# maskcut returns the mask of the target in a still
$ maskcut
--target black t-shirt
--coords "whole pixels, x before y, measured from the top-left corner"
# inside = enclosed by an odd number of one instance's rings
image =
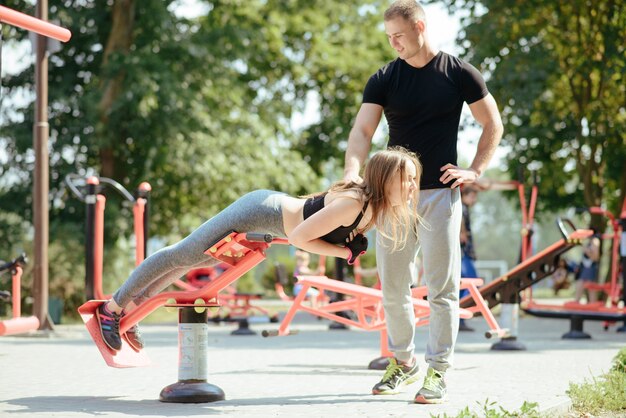
[[[448,163],[457,164],[457,148],[458,130],[463,102],[473,103],[488,95],[488,90],[483,78],[476,68],[460,59],[440,51],[427,65],[421,68],[415,68],[398,58],[384,66],[371,76],[365,87],[362,102],[382,105],[389,127],[390,138],[387,146],[400,145],[418,154],[423,167],[421,189],[448,188],[452,183],[445,185],[438,181],[441,175],[440,167]]]
[[[366,201],[362,210],[352,224],[348,226],[340,226],[319,238],[331,244],[345,244],[350,241],[350,237],[357,227],[367,209],[369,201]],[[303,217],[305,220],[325,207],[324,199],[327,193],[324,193],[307,199],[304,204],[303,211]]]

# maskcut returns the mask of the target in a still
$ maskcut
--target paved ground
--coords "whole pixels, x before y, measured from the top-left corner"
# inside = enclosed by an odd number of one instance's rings
[[[157,401],[161,389],[177,380],[177,329],[175,325],[143,325],[148,352],[154,366],[138,369],[113,369],[106,366],[82,326],[58,326],[55,335],[47,337],[0,337],[0,417],[164,417],[226,416],[245,417],[355,417],[456,416],[465,406],[479,412],[487,399],[510,411],[517,410],[525,400],[538,402],[541,410],[556,414],[567,409],[569,401],[565,393],[570,382],[580,382],[607,371],[616,352],[626,345],[626,334],[603,330],[601,323],[587,321],[584,329],[594,336],[592,340],[561,340],[561,335],[569,328],[566,321],[530,318],[520,319],[520,341],[526,345],[527,351],[506,352],[490,350],[492,342],[484,339],[482,333],[486,328],[482,319],[476,318],[469,322],[478,332],[460,334],[456,351],[455,368],[447,374],[450,400],[446,405],[427,406],[410,403],[421,383],[409,387],[405,393],[391,396],[371,396],[370,391],[383,372],[367,369],[368,362],[379,355],[378,334],[359,331],[329,331],[327,324],[302,314],[294,324],[301,333],[290,337],[231,336],[234,325],[210,325],[209,330],[209,382],[223,388],[228,400],[206,404],[168,404]],[[421,358],[425,344],[426,329],[419,328],[415,339]],[[253,324],[252,328],[258,330],[275,328],[277,324]]]

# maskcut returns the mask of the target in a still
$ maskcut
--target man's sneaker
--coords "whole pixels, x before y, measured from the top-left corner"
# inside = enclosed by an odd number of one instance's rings
[[[425,377],[423,387],[418,392],[414,400],[415,403],[424,404],[438,404],[447,401],[447,391],[443,373],[431,368],[429,368]]]
[[[108,347],[116,351],[120,350],[122,345],[119,330],[120,315],[110,311],[106,306],[105,302],[96,309],[96,317],[99,324],[101,333],[103,340]]]
[[[144,341],[138,327],[136,323],[135,325],[126,331],[125,336],[126,340],[129,344],[135,351],[141,351],[144,347]]]
[[[373,387],[372,392],[375,395],[388,395],[400,393],[400,389],[404,386],[414,383],[417,379],[418,368],[417,361],[413,358],[414,364],[413,366],[400,365],[395,358],[390,358],[389,363],[383,376],[382,380]]]

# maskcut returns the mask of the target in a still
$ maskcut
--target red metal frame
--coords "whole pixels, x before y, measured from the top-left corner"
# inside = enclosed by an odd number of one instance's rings
[[[243,293],[237,292],[236,287],[231,285],[222,290],[218,297],[218,302],[222,310],[226,310],[227,314],[226,316],[230,318],[241,318],[248,317],[256,313],[270,317],[269,311],[259,306],[251,304],[253,300],[258,300],[262,299],[263,294]],[[204,286],[209,281],[215,280],[220,275],[215,268],[200,268],[189,271],[186,276],[186,280],[176,280],[173,284],[186,291],[194,291]],[[198,280],[199,276],[206,276],[209,280]]]
[[[66,42],[73,36],[69,30],[46,21],[27,15],[4,6],[0,6],[0,22],[4,22],[36,33],[42,35],[59,40],[59,41]]]
[[[382,290],[362,286],[330,279],[325,276],[298,276],[298,282],[302,285],[302,289],[282,321],[278,331],[265,331],[264,336],[284,336],[292,334],[289,327],[297,311],[303,311],[307,313],[368,331],[380,331],[380,343],[381,357],[389,357],[393,356],[388,347],[386,324],[382,302]],[[487,332],[487,337],[498,336],[502,337],[507,335],[508,331],[500,328],[497,322],[477,288],[482,283],[482,279],[461,279],[461,289],[468,289],[475,303],[475,307],[460,310],[460,317],[466,319],[472,317],[474,312],[481,312],[491,329]],[[415,326],[424,326],[429,323],[430,309],[429,305],[425,298],[428,292],[426,286],[411,289],[413,296],[412,301],[416,318]],[[344,294],[350,298],[320,306],[308,306],[304,303],[306,293],[309,288],[316,288],[322,295],[326,292],[334,292]],[[344,316],[337,315],[337,312],[352,311],[356,319]]]
[[[21,317],[21,277],[23,273],[23,269],[18,265],[17,265],[11,269],[12,277],[12,318],[0,321],[0,336],[18,334],[36,330],[38,329],[40,324],[39,319],[35,316]]]
[[[610,234],[603,234],[602,239],[611,239],[612,246],[611,253],[611,273],[610,282],[602,284],[589,282],[585,283],[585,287],[591,290],[602,291],[607,294],[607,298],[612,306],[616,306],[621,296],[621,289],[618,281],[618,277],[620,268],[619,259],[620,258],[619,251],[620,242],[622,230],[620,223],[612,213],[600,207],[593,207],[589,209],[589,213],[600,215],[608,218],[612,231]],[[623,205],[626,206],[626,198]]]
[[[232,266],[213,281],[209,281],[202,288],[190,291],[170,291],[161,293],[149,299],[123,317],[120,323],[120,334],[122,335],[130,328],[158,308],[162,306],[191,306],[201,309],[209,307],[218,307],[218,293],[260,263],[266,258],[265,252],[271,244],[288,244],[287,239],[274,239],[271,243],[265,242],[250,241],[246,238],[247,234],[233,232],[205,251],[206,254]],[[112,367],[135,367],[150,364],[146,355],[142,351],[136,352],[124,339],[121,351],[115,352],[107,347],[102,340],[95,315],[95,311],[104,300],[92,300],[82,305],[78,310],[91,336],[107,364]]]
[[[610,212],[600,207],[592,207],[588,210],[591,214],[600,215],[608,218],[612,231],[611,233],[602,235],[602,239],[610,239],[612,247],[611,250],[611,271],[610,282],[606,283],[585,283],[585,288],[592,290],[605,292],[607,295],[607,302],[600,301],[593,303],[581,304],[574,301],[567,302],[561,306],[557,306],[546,304],[535,303],[532,299],[528,301],[527,307],[534,309],[580,311],[615,312],[621,313],[625,310],[616,307],[621,297],[621,288],[618,279],[621,268],[619,261],[619,248],[621,236],[623,229],[618,219]],[[626,198],[623,203],[622,212],[619,217],[626,217]]]
[[[225,310],[226,314],[225,317],[232,318],[247,318],[257,313],[264,316],[270,317],[270,313],[265,309],[259,306],[251,304],[253,300],[258,300],[262,299],[263,294],[247,293],[237,292],[236,286],[230,284],[218,294],[218,303],[220,304],[221,310]],[[187,274],[187,281],[197,289],[203,286],[206,282],[193,279],[193,273],[190,277],[190,273],[194,272],[193,270]],[[216,271],[215,274],[211,275],[209,280],[214,280],[219,275]]]
[[[106,196],[97,193],[96,198],[94,217],[94,247],[93,252],[94,274],[93,280],[94,286],[94,295],[95,299],[100,300],[110,299],[110,295],[104,293],[103,288],[104,226],[104,216],[106,205]],[[145,258],[146,253],[144,235],[144,221],[147,202],[146,198],[139,197],[135,200],[133,208],[133,218],[135,241],[135,264],[139,265]],[[141,191],[150,191],[151,188],[148,182],[142,182],[138,189]],[[91,177],[86,180],[88,184],[98,185],[100,183],[97,177]]]

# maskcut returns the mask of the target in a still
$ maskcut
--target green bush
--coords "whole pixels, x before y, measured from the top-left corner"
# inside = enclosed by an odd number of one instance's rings
[[[540,417],[541,415],[538,410],[538,403],[530,402],[525,401],[518,411],[509,411],[500,406],[495,402],[486,399],[482,405],[478,402],[482,410],[480,414],[473,411],[468,407],[466,407],[457,414],[453,416],[444,413],[443,415],[430,415],[434,418],[515,418],[531,418]]]
[[[597,414],[618,414],[622,417],[626,412],[626,348],[622,348],[618,353],[613,360],[612,368],[609,372],[599,377],[586,381],[581,384],[571,384],[567,393],[572,400],[572,403],[577,412],[584,414],[599,415]]]
[[[617,372],[626,373],[626,347],[620,350],[616,356],[613,361],[613,365],[612,370]]]

